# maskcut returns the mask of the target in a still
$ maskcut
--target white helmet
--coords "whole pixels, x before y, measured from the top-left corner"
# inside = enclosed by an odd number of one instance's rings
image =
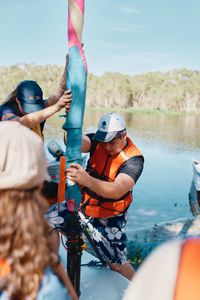
[[[95,140],[102,142],[109,142],[115,137],[118,132],[126,130],[126,127],[124,119],[122,116],[116,113],[106,113],[100,120],[98,125],[98,129],[96,133],[93,138]]]

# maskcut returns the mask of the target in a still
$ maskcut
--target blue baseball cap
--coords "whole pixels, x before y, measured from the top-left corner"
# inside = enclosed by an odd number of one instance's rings
[[[43,94],[41,87],[38,85],[36,81],[30,80],[25,80],[21,82],[20,83],[17,87],[17,95],[16,95],[18,99],[19,100],[23,110],[25,113],[29,113],[38,111],[44,109],[44,105]]]

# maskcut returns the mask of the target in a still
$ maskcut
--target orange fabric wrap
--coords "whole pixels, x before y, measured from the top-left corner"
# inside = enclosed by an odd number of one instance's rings
[[[200,298],[200,288],[199,290],[200,284],[200,239],[199,239],[192,238],[185,241],[182,247],[180,259],[179,264],[178,273],[176,281],[176,286],[173,300],[199,300]]]

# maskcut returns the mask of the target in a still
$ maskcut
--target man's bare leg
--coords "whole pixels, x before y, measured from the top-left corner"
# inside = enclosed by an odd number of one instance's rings
[[[111,263],[108,264],[111,270],[118,272],[123,276],[127,278],[129,280],[131,280],[133,277],[135,273],[135,270],[134,269],[129,262],[127,262],[123,264]]]

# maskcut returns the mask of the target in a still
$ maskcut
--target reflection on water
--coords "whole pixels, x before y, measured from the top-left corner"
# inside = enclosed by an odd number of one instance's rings
[[[183,144],[191,148],[200,148],[200,136],[199,132],[200,126],[200,117],[192,115],[168,115],[162,114],[158,115],[154,114],[122,113],[125,118],[129,134],[130,133],[140,135],[147,138],[152,139],[162,140],[166,142],[178,144],[181,146]],[[45,135],[48,137],[57,137],[62,138],[63,132],[61,128],[65,118],[59,118],[59,115],[56,115],[48,120],[46,126]],[[84,130],[87,131],[91,129],[94,130],[97,126],[98,121],[100,117],[104,114],[104,112],[95,110],[87,110],[85,114],[84,125]]]
[[[200,136],[199,132],[200,126],[200,117],[192,115],[168,115],[162,114],[158,115],[154,114],[122,113],[125,118],[127,126],[129,132],[150,138],[162,140],[166,142],[184,144],[190,147],[195,148],[200,148]],[[85,128],[96,125],[99,119],[103,113],[102,111],[87,111],[85,118]]]
[[[141,150],[145,158],[145,167],[142,175],[134,189],[134,202],[129,210],[128,232],[131,236],[131,229],[145,226],[149,226],[156,223],[165,222],[177,218],[191,215],[189,208],[188,199],[188,195],[192,174],[191,158],[200,159],[200,136],[199,132],[200,126],[200,118],[197,116],[178,116],[142,114],[137,114],[123,113],[127,123],[127,129],[130,136]],[[48,120],[45,130],[45,138],[51,138],[62,139],[63,135],[62,125],[64,120],[57,116]],[[99,119],[103,113],[102,111],[87,111],[85,115],[84,128],[84,132],[95,131]]]

